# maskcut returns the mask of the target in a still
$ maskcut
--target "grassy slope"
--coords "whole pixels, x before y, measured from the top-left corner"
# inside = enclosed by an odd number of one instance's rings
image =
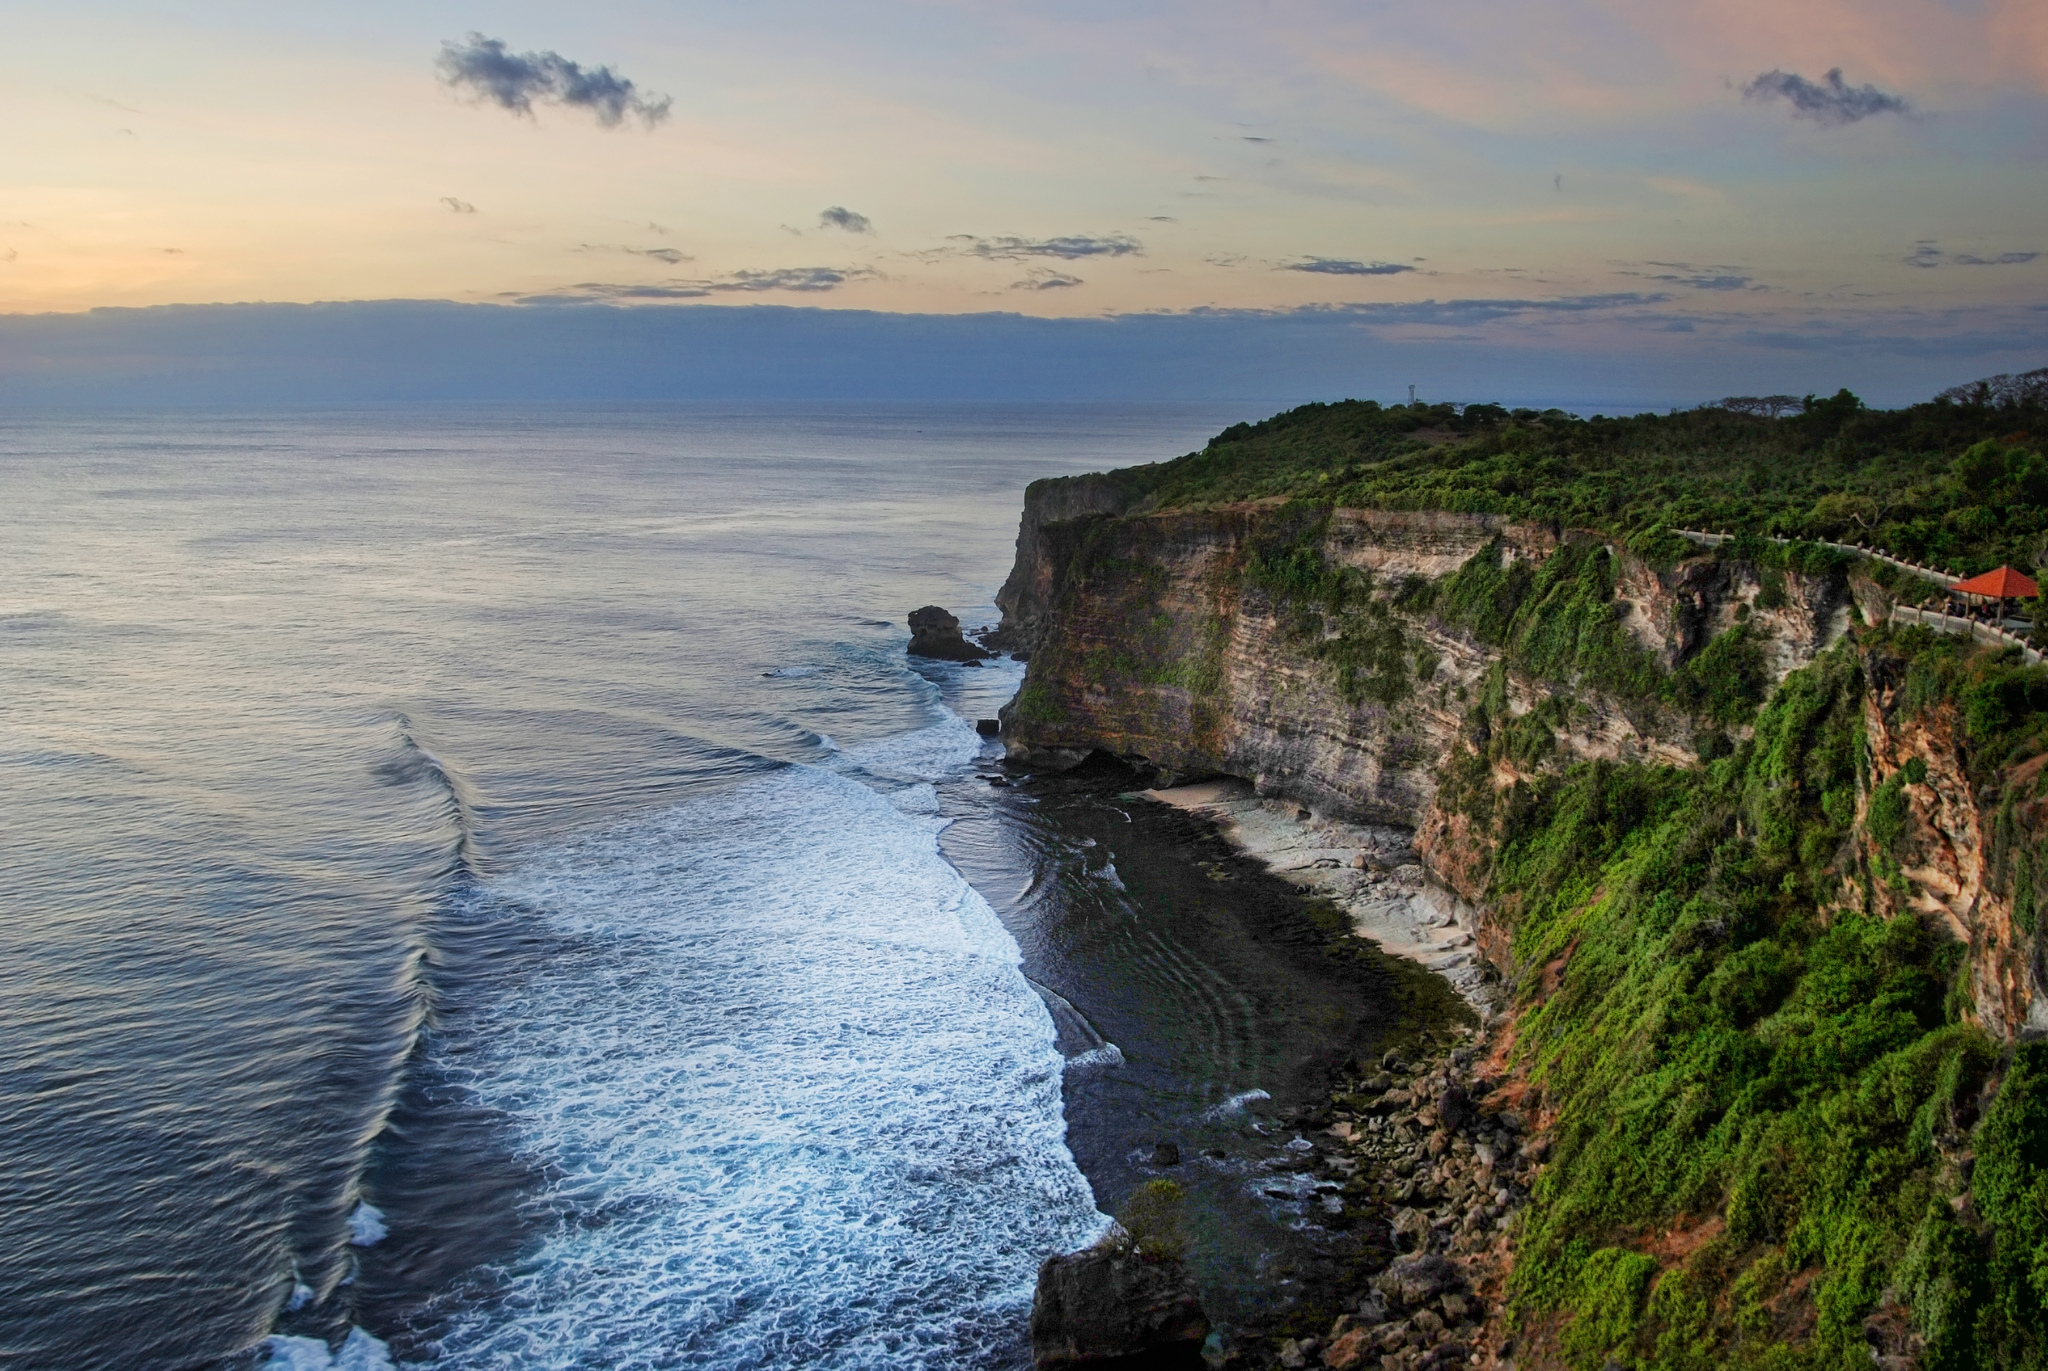
[[[1482,554],[1438,585],[1403,587],[1388,602],[1460,625],[1504,650],[1504,664],[1473,704],[1443,794],[1497,844],[1489,894],[1510,919],[1521,966],[1520,1060],[1558,1112],[1557,1153],[1521,1232],[1516,1315],[1574,1365],[1867,1367],[1873,1342],[1918,1331],[1928,1367],[2048,1366],[2048,1044],[2004,1051],[1968,1022],[1963,951],[1915,918],[1872,913],[1871,882],[1898,882],[1903,776],[1873,777],[1862,717],[1870,672],[1905,681],[1906,713],[1952,712],[1983,804],[2002,815],[1995,880],[2022,893],[2024,929],[2048,861],[2010,815],[2043,781],[2001,798],[2006,766],[2048,747],[2048,672],[1923,633],[1868,632],[1790,677],[1770,698],[1738,628],[1670,674],[1632,645],[1611,612],[1611,558],[1597,546],[1572,545],[1535,571]],[[1775,422],[1717,411],[1594,422],[1481,408],[1312,406],[1224,433],[1201,453],[1121,475],[1143,508],[1191,507],[1274,495],[1326,505],[1480,510],[1602,531],[1657,561],[1686,554],[1665,529],[1701,526],[1869,542],[1968,571],[2034,562],[2048,531],[2048,464],[2027,437],[2048,415],[1937,404],[1874,414],[1845,396]],[[1598,763],[1546,768],[1552,720],[1505,711],[1505,671],[1597,685],[1753,737],[1709,749],[1703,770]],[[1278,602],[1353,619],[1360,688],[1396,672],[1375,660],[1372,591],[1321,565],[1303,544],[1258,551],[1247,577]],[[1488,779],[1503,756],[1539,778],[1500,792]],[[1676,1227],[1695,1234],[1683,1257],[1657,1236]],[[1794,548],[1809,573],[1842,570]]]
[[[1155,509],[1283,495],[1360,507],[1478,510],[1604,531],[1654,547],[1659,526],[1745,530],[1752,533],[1869,543],[1971,574],[2007,563],[2026,569],[2048,545],[2048,412],[1929,403],[1898,411],[1870,411],[1845,393],[1799,416],[1770,420],[1711,408],[1670,415],[1582,421],[1558,412],[1505,411],[1493,406],[1382,407],[1370,401],[1305,406],[1254,425],[1234,425],[1196,454],[1124,474],[1124,484]]]

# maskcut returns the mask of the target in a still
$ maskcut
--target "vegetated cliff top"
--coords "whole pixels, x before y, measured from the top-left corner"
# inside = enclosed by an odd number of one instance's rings
[[[1198,453],[1113,474],[1113,481],[1133,513],[1276,497],[1305,498],[1340,506],[1482,512],[1631,536],[1663,528],[1699,528],[1861,543],[1970,574],[2005,564],[2032,567],[2048,553],[2048,404],[2032,391],[2001,404],[1959,403],[1945,397],[1896,411],[1872,410],[1845,389],[1827,400],[1809,397],[1783,418],[1744,411],[1739,400],[1666,415],[1581,419],[1558,410],[1507,409],[1493,404],[1383,406],[1371,400],[1308,404],[1259,422],[1228,427]]]

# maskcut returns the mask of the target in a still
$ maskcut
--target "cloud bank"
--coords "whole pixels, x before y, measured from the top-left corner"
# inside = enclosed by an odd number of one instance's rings
[[[1882,113],[1907,114],[1911,107],[1906,98],[1883,92],[1870,83],[1856,88],[1846,84],[1840,67],[1829,70],[1819,83],[1776,69],[1760,74],[1741,88],[1744,99],[1755,104],[1781,99],[1791,104],[1794,117],[1807,118],[1825,127],[1845,126]]]
[[[553,304],[598,301],[670,301],[703,299],[722,294],[753,294],[782,291],[804,294],[828,293],[849,282],[880,279],[881,273],[869,267],[833,268],[817,266],[737,271],[713,278],[673,280],[654,284],[583,282],[548,293],[518,297],[517,304]],[[668,260],[664,250],[627,249],[620,250]],[[677,253],[679,261],[689,258]]]
[[[1312,257],[1302,262],[1290,264],[1281,269],[1292,271],[1315,274],[1358,276],[1384,276],[1416,271],[1412,265],[1379,261],[1368,262],[1355,260]]]
[[[1036,240],[1013,236],[986,238],[969,235],[955,235],[949,240],[959,245],[949,251],[960,255],[992,260],[1022,260],[1035,257],[1074,260],[1095,257],[1117,257],[1143,254],[1143,244],[1128,235],[1113,234],[1105,236],[1075,235]]]
[[[591,111],[603,127],[618,127],[629,115],[637,117],[650,129],[670,116],[671,97],[643,97],[634,82],[603,66],[588,69],[552,51],[511,53],[504,42],[472,31],[464,42],[445,41],[435,64],[445,85],[468,93],[478,102],[494,104],[515,114],[531,117],[535,101]]]

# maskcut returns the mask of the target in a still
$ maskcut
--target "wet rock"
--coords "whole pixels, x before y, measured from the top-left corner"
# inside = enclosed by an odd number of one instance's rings
[[[1392,1226],[1393,1233],[1398,1243],[1405,1249],[1412,1250],[1426,1242],[1430,1228],[1430,1219],[1424,1211],[1414,1208],[1405,1208],[1396,1213]]]
[[[981,718],[976,721],[976,730],[979,735],[985,737],[994,737],[1000,735],[1000,723],[998,719],[990,718]]]
[[[1211,1329],[1185,1265],[1176,1260],[1151,1260],[1113,1241],[1079,1252],[1049,1258],[1041,1268],[1030,1324],[1034,1368],[1080,1366],[1144,1354],[1179,1353],[1190,1356],[1206,1341]]]
[[[1461,1274],[1448,1260],[1437,1254],[1423,1253],[1396,1260],[1375,1280],[1375,1284],[1390,1300],[1408,1309],[1425,1304],[1461,1283]]]
[[[1468,1092],[1457,1081],[1450,1081],[1442,1087],[1436,1102],[1436,1114],[1443,1128],[1452,1131],[1460,1130],[1473,1120],[1477,1111]]]
[[[965,640],[961,632],[958,619],[942,607],[933,605],[912,611],[908,617],[912,637],[907,649],[909,654],[928,658],[976,663],[995,654]]]
[[[1351,1371],[1366,1364],[1367,1356],[1376,1356],[1377,1346],[1368,1329],[1351,1329],[1333,1340],[1323,1353],[1323,1363],[1336,1371]]]
[[[1177,1144],[1169,1141],[1160,1141],[1155,1146],[1151,1155],[1151,1165],[1160,1168],[1178,1166],[1181,1162],[1181,1154]]]

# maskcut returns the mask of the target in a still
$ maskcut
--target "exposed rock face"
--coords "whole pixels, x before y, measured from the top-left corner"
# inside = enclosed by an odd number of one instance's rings
[[[1216,776],[1243,778],[1260,797],[1303,805],[1318,822],[1393,825],[1410,832],[1430,890],[1440,892],[1456,917],[1425,921],[1468,932],[1478,955],[1510,974],[1509,931],[1483,906],[1493,845],[1460,814],[1436,804],[1445,763],[1471,744],[1461,736],[1467,713],[1497,660],[1496,650],[1432,616],[1403,613],[1394,602],[1404,584],[1450,575],[1481,550],[1495,547],[1504,564],[1541,560],[1593,536],[1479,514],[1364,510],[1310,511],[1272,501],[1185,511],[1128,510],[1124,486],[1114,474],[1035,483],[1026,497],[1015,565],[997,600],[1006,615],[995,641],[1030,653],[1025,684],[1001,717],[1009,755],[1040,770],[1077,765],[1096,749],[1159,768],[1162,784]],[[1715,559],[1691,559],[1662,572],[1614,546],[1615,610],[1637,640],[1668,666],[1688,659],[1734,622],[1749,622],[1774,680],[1803,665],[1846,632],[1854,604],[1842,585]],[[1309,538],[1324,564],[1367,573],[1415,677],[1392,704],[1346,689],[1317,637],[1246,575],[1255,552]],[[1697,765],[1692,725],[1658,706],[1628,705],[1581,685],[1509,674],[1507,712],[1518,717],[1559,694],[1567,701],[1547,768],[1593,759]],[[1362,869],[1355,890],[1329,891],[1349,906],[1388,877]],[[1505,761],[1491,778],[1501,788],[1520,778]]]
[[[995,655],[963,639],[958,618],[940,606],[927,606],[911,612],[908,619],[912,637],[907,649],[910,655],[946,660],[978,662]]]
[[[1084,1251],[1052,1257],[1041,1268],[1030,1325],[1034,1367],[1082,1366],[1142,1355],[1180,1352],[1192,1357],[1211,1330],[1186,1267],[1180,1261],[1148,1259],[1120,1243],[1106,1242]]]
[[[1896,863],[1903,882],[1872,881],[1870,899],[1884,913],[1906,906],[1942,925],[1969,948],[1975,1017],[1993,1035],[2004,1040],[2048,1034],[2048,985],[2033,952],[2033,927],[2021,927],[2019,908],[2042,909],[2041,876],[2030,861],[2014,860],[2018,853],[2039,850],[2048,828],[2048,800],[2020,798],[2031,789],[2018,774],[2006,789],[2016,799],[1996,812],[1984,813],[1966,773],[1961,727],[1954,705],[1944,703],[1913,717],[1900,707],[1905,683],[1872,662],[1863,711],[1871,761],[1869,781],[1858,801],[1858,832],[1873,866]],[[1869,836],[1868,821],[1874,792],[1894,779],[1906,804],[1903,832],[1886,850]],[[2038,759],[2028,765],[2038,774]]]

